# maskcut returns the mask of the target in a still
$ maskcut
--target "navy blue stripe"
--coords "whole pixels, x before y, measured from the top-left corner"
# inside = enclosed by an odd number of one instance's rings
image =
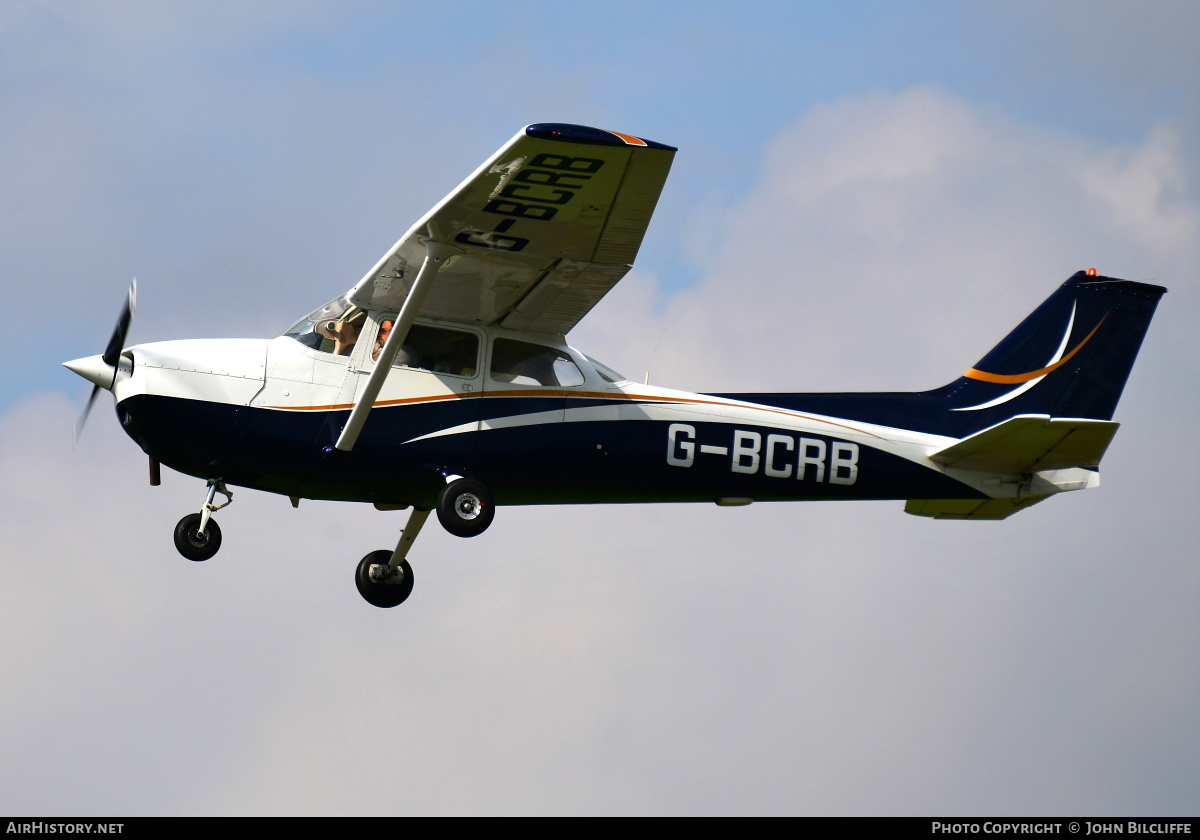
[[[287,412],[140,394],[123,401],[117,409],[126,430],[143,449],[171,468],[200,478],[221,477],[230,484],[308,498],[431,505],[448,471],[485,480],[500,504],[683,501],[711,501],[718,496],[747,496],[761,500],[834,499],[982,498],[980,494],[936,471],[860,444],[858,481],[852,485],[767,477],[761,468],[754,476],[731,471],[731,455],[699,454],[699,443],[731,447],[735,427],[725,423],[694,422],[697,445],[694,467],[684,468],[667,464],[669,421],[562,422],[442,436],[404,445],[419,430],[433,431],[471,421],[473,410],[488,401],[460,400],[374,410],[352,454],[329,449],[348,412]],[[761,433],[796,434],[791,431],[747,424],[736,427]],[[834,438],[806,434],[832,445]]]

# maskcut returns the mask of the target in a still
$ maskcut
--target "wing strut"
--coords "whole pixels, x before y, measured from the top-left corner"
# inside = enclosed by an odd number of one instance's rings
[[[427,240],[425,257],[420,270],[403,304],[371,374],[363,390],[356,400],[350,416],[335,445],[336,449],[348,452],[352,450],[395,359],[401,347],[406,340],[413,322],[446,259],[459,250],[434,240]]]

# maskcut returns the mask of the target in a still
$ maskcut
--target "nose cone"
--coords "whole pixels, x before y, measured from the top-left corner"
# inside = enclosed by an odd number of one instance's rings
[[[101,355],[96,355],[63,363],[65,367],[98,386],[107,390],[111,390],[116,374],[116,368],[105,363]]]

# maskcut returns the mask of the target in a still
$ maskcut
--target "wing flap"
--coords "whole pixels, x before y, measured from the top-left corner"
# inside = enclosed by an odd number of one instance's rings
[[[931,460],[942,465],[965,469],[1009,473],[1026,473],[1075,467],[1096,469],[1120,424],[1110,421],[1076,418],[1052,418],[1047,415],[1019,415],[978,433],[930,455]]]
[[[631,265],[635,259],[671,167],[673,154],[633,153],[630,159],[593,258],[596,263]]]

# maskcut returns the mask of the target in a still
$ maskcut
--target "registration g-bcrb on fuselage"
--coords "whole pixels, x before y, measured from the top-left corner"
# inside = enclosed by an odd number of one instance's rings
[[[938,518],[1001,519],[1054,494],[1098,485],[1098,465],[1118,426],[1111,418],[1163,288],[1082,271],[1070,278],[984,358],[948,386],[922,393],[692,394],[633,382],[567,344],[565,335],[630,270],[677,150],[621,133],[565,124],[537,124],[526,127],[411,228],[357,284],[274,339],[214,339],[123,346],[133,312],[134,289],[104,354],[67,363],[71,369],[113,394],[122,427],[150,458],[152,484],[162,464],[208,482],[204,503],[175,527],[175,546],[190,560],[214,555],[222,540],[212,512],[230,503],[230,484],[305,499],[368,502],[382,509],[412,509],[396,548],[368,553],[354,572],[360,594],[375,606],[396,606],[410,594],[414,577],[406,555],[431,510],[450,533],[472,537],[485,531],[498,505],[627,502],[706,502],[736,506],[754,501],[904,499],[909,513]]]

